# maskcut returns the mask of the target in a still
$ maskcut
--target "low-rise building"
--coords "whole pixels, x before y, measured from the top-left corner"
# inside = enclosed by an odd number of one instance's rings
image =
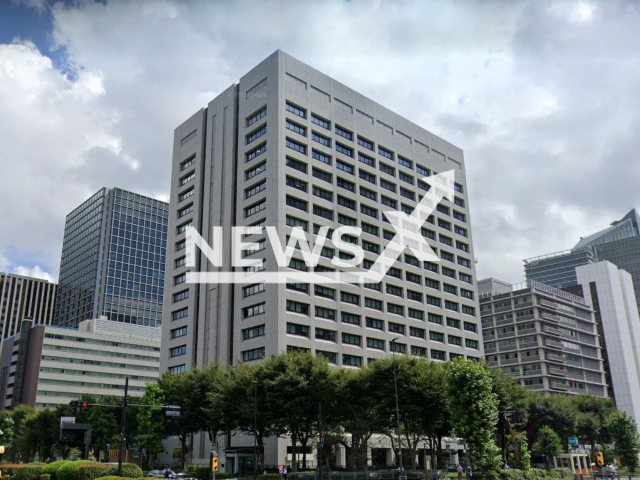
[[[129,394],[135,396],[143,395],[146,384],[157,380],[159,376],[160,328],[114,322],[104,319],[83,320],[76,329],[34,324],[32,320],[24,319],[20,332],[5,340],[0,357],[0,410],[24,404],[39,408],[45,408],[65,404],[86,394],[98,398],[109,396],[122,396],[126,377],[129,377]]]
[[[520,384],[532,390],[572,394],[586,393],[606,397],[607,393],[600,342],[593,310],[583,297],[532,281],[508,287],[508,283],[492,279],[478,281],[485,358],[491,366],[500,367],[506,372],[518,378]]]

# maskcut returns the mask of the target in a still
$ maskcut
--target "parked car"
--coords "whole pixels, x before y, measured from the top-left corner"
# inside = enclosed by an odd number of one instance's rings
[[[152,470],[147,473],[147,477],[161,478],[164,477],[164,471],[162,470]]]

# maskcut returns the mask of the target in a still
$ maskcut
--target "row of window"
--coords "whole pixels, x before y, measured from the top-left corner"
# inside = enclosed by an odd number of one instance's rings
[[[307,118],[307,110],[287,100],[285,107],[287,111],[304,119]],[[354,133],[348,129],[339,125],[334,124],[335,134],[352,142],[354,141]],[[330,131],[332,126],[330,121],[312,112],[311,117],[311,122]],[[373,152],[376,151],[374,142],[357,134],[357,144]],[[287,118],[286,123],[289,129],[306,137],[306,127],[295,123]],[[379,155],[393,161],[395,160],[396,154],[392,151],[378,144],[377,151]],[[312,139],[330,148],[331,146],[331,140],[327,137],[316,132],[312,131]],[[398,163],[409,169],[413,169],[414,162],[398,154],[397,154]],[[336,143],[336,150],[349,156],[353,157],[353,151],[350,147]],[[416,164],[417,172],[424,176],[430,176],[429,169]],[[463,185],[455,183],[454,188],[457,192],[464,193]]]
[[[431,356],[430,359],[443,361],[447,360],[447,352],[435,349],[430,349],[430,356],[428,353],[428,349],[425,347],[410,345],[410,355],[425,357]],[[261,359],[265,357],[265,347],[251,349],[242,351],[241,356],[243,362],[248,362]],[[355,355],[342,353],[342,366],[363,367],[363,357]],[[316,350],[316,355],[324,357],[332,364],[337,364],[338,353],[328,351]],[[395,344],[394,351],[407,354],[407,345],[403,344]],[[310,351],[310,349],[292,346],[288,346],[288,351]],[[449,352],[449,360],[454,360],[458,358],[464,358],[463,355]],[[370,363],[376,360],[375,358],[368,358],[366,362]],[[477,358],[470,356],[466,358],[477,361]]]

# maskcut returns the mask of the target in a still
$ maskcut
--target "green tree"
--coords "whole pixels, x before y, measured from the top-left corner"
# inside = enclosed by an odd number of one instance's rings
[[[158,454],[165,452],[162,442],[166,436],[165,431],[165,416],[164,411],[160,406],[165,404],[162,390],[157,383],[151,383],[146,386],[145,394],[141,398],[141,404],[156,405],[159,407],[147,408],[140,408],[137,413],[137,420],[138,426],[136,437],[141,453],[143,465],[150,470],[153,469],[154,461]]]
[[[0,413],[0,430],[2,431],[2,435],[0,437],[0,445],[5,446],[5,452],[9,451],[12,447],[14,439],[14,427],[15,423],[11,417],[11,411],[5,410]]]
[[[219,374],[217,388],[211,390],[207,395],[207,400],[204,412],[209,430],[238,430],[255,437],[258,450],[256,460],[261,471],[264,467],[264,442],[266,438],[280,435],[282,430],[277,421],[281,413],[270,410],[267,400],[268,396],[278,393],[270,391],[270,383],[267,379],[264,363],[249,365],[241,363],[230,368],[227,373]]]
[[[455,432],[459,437],[463,437],[468,446],[472,465],[485,479],[496,479],[500,459],[499,450],[494,441],[498,419],[498,399],[493,389],[490,373],[486,367],[468,360],[459,359],[447,365],[447,390],[451,408],[452,422]]]
[[[535,392],[529,392],[527,403],[527,415],[525,428],[528,434],[530,447],[534,445],[536,438],[536,433],[546,426],[552,429],[561,439],[563,444],[567,444],[569,437],[574,435],[576,430],[576,419],[577,411],[570,398],[565,395],[545,395]]]
[[[638,467],[638,454],[640,451],[640,443],[638,437],[636,422],[624,412],[615,411],[609,414],[606,420],[606,427],[610,434],[613,441],[613,452],[630,471],[635,471]]]
[[[428,438],[432,446],[432,458],[441,447],[440,437],[450,432],[441,430],[444,425],[450,427],[446,388],[446,379],[443,364],[427,361],[414,357],[398,356],[396,360],[402,441],[409,451],[408,461],[414,471],[417,467],[418,445]],[[395,391],[393,379],[394,360],[388,358],[379,360],[372,365],[375,397],[380,406],[378,415],[387,419],[387,431],[397,430],[395,399]],[[395,440],[393,434],[390,439]]]
[[[383,431],[388,425],[388,420],[382,418],[379,411],[380,407],[372,368],[368,366],[360,370],[344,369],[337,369],[332,372],[336,387],[335,398],[340,407],[335,410],[336,423],[332,422],[330,415],[323,414],[324,431],[328,431],[338,423],[347,435],[339,435],[339,428],[335,428],[331,434],[324,433],[325,441],[332,437],[345,448],[347,461],[347,468],[353,470],[361,470],[366,468],[367,460],[368,442],[374,433]],[[327,466],[331,450],[325,452],[326,457],[324,462]]]
[[[551,428],[547,426],[543,426],[538,432],[533,448],[534,454],[544,457],[547,468],[551,467],[550,459],[559,455],[562,451],[562,441],[558,434]]]
[[[11,418],[14,423],[13,428],[13,433],[14,431],[12,446],[9,450],[7,456],[11,462],[15,462],[28,460],[29,452],[23,450],[24,443],[21,439],[25,433],[25,425],[27,420],[35,414],[35,409],[26,405],[18,405],[8,412]]]
[[[335,389],[332,384],[333,379],[326,359],[303,352],[291,352],[285,354],[275,355],[262,362],[264,366],[262,382],[263,387],[273,395],[267,395],[267,404],[273,414],[278,415],[279,419],[278,423],[284,432],[289,434],[292,444],[292,454],[293,458],[292,467],[293,472],[297,472],[297,459],[298,445],[302,446],[302,467],[306,470],[306,449],[317,429],[318,403],[328,404]]]
[[[203,370],[195,369],[188,372],[174,375],[166,373],[159,379],[158,383],[167,404],[181,407],[180,417],[167,417],[166,422],[167,434],[178,436],[181,447],[181,465],[183,469],[186,465],[186,460],[189,450],[188,439],[192,434],[208,428],[207,403],[207,395],[215,385],[207,385],[207,379],[210,373],[208,369]],[[210,367],[216,369],[219,367]]]
[[[514,461],[509,463],[516,464],[520,463],[519,455],[520,451],[517,445],[517,431],[518,426],[513,421],[515,413],[525,413],[527,409],[527,393],[525,389],[518,384],[514,377],[499,369],[492,369],[492,381],[493,391],[497,396],[499,403],[499,414],[497,428],[497,434],[498,442],[501,448],[503,461],[507,461],[507,452],[510,446],[514,454]]]
[[[518,454],[517,461],[514,456],[513,466],[518,469],[525,471],[528,471],[531,467],[531,455],[528,443],[526,432],[521,432],[516,435],[516,447]]]
[[[86,415],[86,422],[91,425],[92,439],[92,444],[93,448],[97,453],[97,457],[100,458],[100,452],[104,452],[103,459],[109,459],[108,449],[111,444],[116,444],[119,442],[120,422],[120,413],[121,409],[117,407],[97,406],[90,406]],[[92,403],[97,403],[103,405],[118,405],[123,401],[116,397],[103,397],[98,400],[86,400]]]

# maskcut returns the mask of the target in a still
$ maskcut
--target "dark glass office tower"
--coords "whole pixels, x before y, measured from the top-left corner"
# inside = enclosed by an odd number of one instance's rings
[[[525,274],[527,280],[534,280],[558,288],[565,288],[577,285],[576,267],[606,260],[631,274],[636,298],[640,305],[640,217],[634,208],[621,219],[613,222],[610,226],[598,232],[582,238],[571,250],[524,260]]]
[[[74,327],[82,320],[104,316],[115,321],[154,326],[161,325],[168,216],[168,203],[117,188],[103,188],[67,216],[65,229],[58,287],[55,305],[54,324],[63,326]]]

